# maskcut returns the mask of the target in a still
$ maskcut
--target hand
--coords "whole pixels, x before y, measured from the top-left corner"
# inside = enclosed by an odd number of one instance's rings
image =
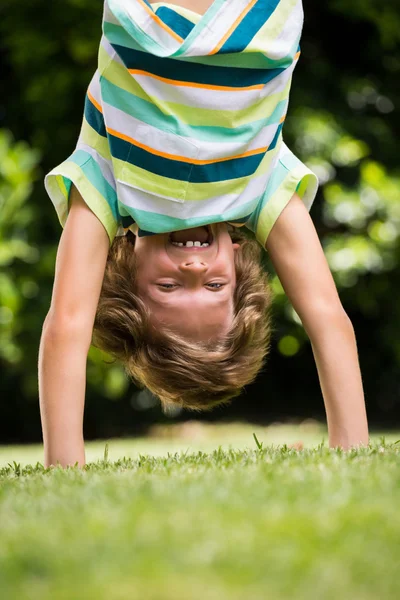
[[[295,448],[297,450],[302,450],[304,449],[304,445],[302,441],[299,441],[292,444],[289,444],[288,448]]]

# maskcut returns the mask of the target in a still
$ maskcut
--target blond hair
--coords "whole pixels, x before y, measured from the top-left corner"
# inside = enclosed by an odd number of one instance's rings
[[[110,248],[94,324],[92,341],[93,345],[105,351],[122,363],[127,374],[139,388],[145,387],[160,399],[164,413],[172,405],[177,405],[193,411],[206,411],[220,404],[227,404],[231,398],[238,396],[245,385],[251,383],[263,366],[270,347],[271,331],[271,303],[272,295],[267,274],[261,265],[261,249],[258,243],[233,227],[228,226],[232,241],[240,243],[241,249],[235,253],[236,286],[234,293],[234,317],[229,331],[220,339],[211,343],[191,341],[166,328],[156,331],[152,324],[150,311],[138,293],[135,278],[136,270],[135,237],[129,230],[125,236],[117,236]]]

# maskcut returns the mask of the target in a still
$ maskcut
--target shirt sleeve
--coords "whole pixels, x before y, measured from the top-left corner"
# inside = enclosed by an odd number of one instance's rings
[[[316,196],[319,184],[317,176],[291,152],[283,141],[279,153],[277,163],[270,177],[266,188],[256,209],[245,224],[249,229],[254,232],[257,240],[264,249],[270,231],[284,208],[296,192],[301,198],[309,212]]]
[[[45,188],[55,208],[60,224],[64,229],[69,210],[69,195],[72,183],[76,186],[85,202],[103,225],[108,235],[110,246],[121,227],[121,220],[118,208],[118,201],[111,157],[101,103],[101,96],[98,72],[96,72],[89,85],[85,99],[83,120],[77,145],[73,153],[64,161],[49,172],[45,177],[44,182]]]

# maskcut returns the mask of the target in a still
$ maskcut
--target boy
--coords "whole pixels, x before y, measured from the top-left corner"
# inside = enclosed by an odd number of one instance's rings
[[[105,3],[99,65],[88,89],[81,133],[75,153],[46,176],[46,187],[64,229],[60,240],[52,302],[42,337],[39,378],[46,460],[84,462],[82,423],[87,352],[92,341],[119,359],[136,382],[146,386],[166,404],[178,403],[192,410],[206,410],[233,397],[256,376],[267,353],[271,331],[269,312],[271,300],[267,277],[259,265],[260,248],[266,248],[286,292],[311,339],[327,413],[330,444],[346,447],[369,441],[354,331],[338,295],[309,213],[317,188],[316,176],[292,154],[282,140],[292,73],[299,55],[298,45],[302,24],[302,5],[296,0],[259,1],[215,0],[203,14],[165,3],[156,10],[145,0],[110,0]],[[256,242],[239,233],[244,226],[255,232]]]

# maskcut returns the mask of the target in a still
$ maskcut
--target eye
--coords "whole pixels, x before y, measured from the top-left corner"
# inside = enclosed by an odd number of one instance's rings
[[[212,287],[214,289],[219,289],[221,288],[226,284],[222,283],[211,283],[207,284],[208,287]]]
[[[225,283],[212,282],[205,285],[208,287],[215,290],[220,289],[226,285]],[[170,283],[159,283],[158,286],[164,289],[170,290],[180,286]]]
[[[177,286],[175,284],[165,283],[160,283],[162,284],[157,284],[161,287],[165,289],[172,289]]]

